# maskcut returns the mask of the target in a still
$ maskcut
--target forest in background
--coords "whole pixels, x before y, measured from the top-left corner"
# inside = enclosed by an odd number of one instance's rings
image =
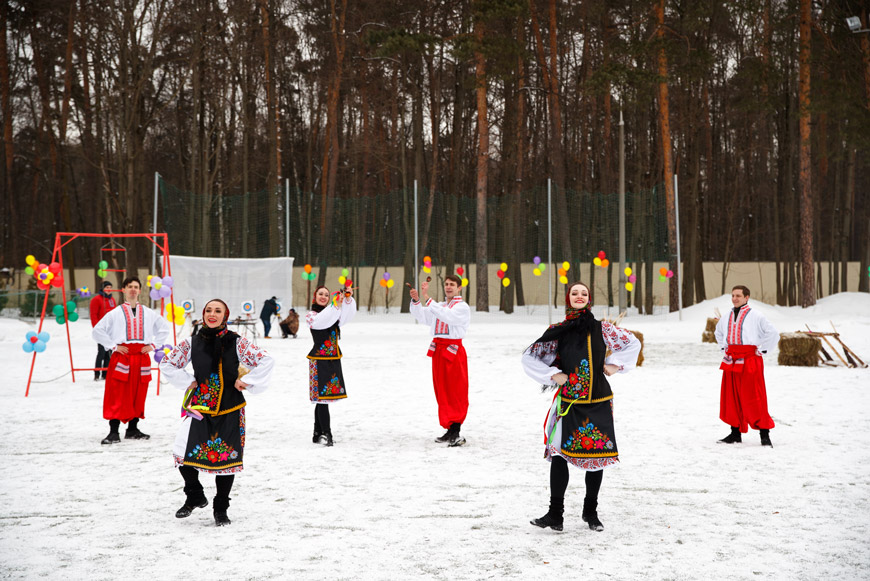
[[[619,186],[617,133],[620,116],[625,120],[625,188],[630,192],[662,191],[667,251],[675,263],[676,231],[672,175],[678,175],[683,276],[671,278],[671,305],[680,290],[687,306],[704,295],[702,261],[776,261],[778,304],[813,304],[817,295],[843,290],[847,260],[861,262],[860,290],[867,291],[870,260],[870,33],[852,33],[844,20],[853,15],[868,29],[867,1],[437,0],[423,2],[323,0],[12,0],[0,3],[0,90],[3,125],[3,226],[0,230],[0,266],[22,267],[25,254],[49,254],[56,231],[125,233],[151,231],[154,175],[198,199],[185,210],[201,239],[222,236],[214,209],[223,198],[266,192],[263,202],[244,211],[263,215],[262,231],[242,230],[241,237],[267,236],[266,256],[279,255],[283,245],[284,183],[294,192],[288,208],[303,227],[296,231],[307,263],[340,267],[354,238],[335,245],[336,234],[356,227],[367,240],[378,240],[390,229],[402,230],[406,275],[414,271],[411,194],[415,180],[421,190],[420,251],[452,270],[471,251],[476,264],[525,261],[542,250],[527,239],[549,177],[554,184],[555,256],[579,261],[595,250],[580,233],[594,227],[597,214],[580,210],[579,196],[616,197]],[[68,266],[96,263],[99,243],[79,243],[63,256]],[[150,248],[125,253],[132,266],[150,264]],[[818,261],[830,261],[827,288],[821,288]],[[380,204],[354,203],[366,211],[343,211],[353,200],[390,200]],[[486,297],[486,277],[470,282]],[[489,206],[500,207],[495,229]]]

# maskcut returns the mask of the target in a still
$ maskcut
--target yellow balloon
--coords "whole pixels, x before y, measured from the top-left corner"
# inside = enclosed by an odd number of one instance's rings
[[[340,284],[344,284],[346,281],[346,277],[344,276],[340,276],[338,279],[338,280]]]
[[[594,265],[597,266],[601,266],[602,263],[600,258],[596,257],[593,260]]]
[[[464,287],[468,286],[469,282],[470,281],[466,278],[463,278],[462,281],[462,287]]]
[[[500,268],[503,272],[506,271],[507,271],[508,267],[507,263],[504,262],[500,264]]]
[[[533,273],[535,276],[539,276],[541,275],[541,271],[539,268],[535,268],[533,271]]]
[[[630,267],[626,267],[624,270],[624,274],[627,276],[631,276],[632,272],[632,270]]]
[[[30,266],[34,266],[37,262],[34,256],[32,255],[27,255],[26,258],[26,263]]]
[[[391,280],[386,281],[386,284],[387,288],[392,288],[394,285],[394,280],[390,279]]]
[[[634,283],[629,282],[625,284],[625,287],[627,291],[632,292],[634,287],[633,284]]]
[[[508,277],[504,277],[502,280],[502,284],[504,287],[508,287],[510,284],[510,280]]]
[[[431,272],[431,268],[429,267],[424,266],[423,269],[424,273],[429,273]]]
[[[562,265],[562,268],[567,271],[570,270],[570,264],[568,261],[564,261]]]
[[[560,276],[559,281],[563,284],[567,284],[568,282],[568,281],[567,277],[563,275],[564,276]]]

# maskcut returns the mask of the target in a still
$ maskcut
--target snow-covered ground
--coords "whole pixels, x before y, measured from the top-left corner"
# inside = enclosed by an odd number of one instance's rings
[[[141,427],[152,439],[100,446],[108,428],[102,417],[103,384],[80,372],[71,382],[65,333],[52,319],[44,324],[53,337],[37,361],[29,398],[24,396],[31,357],[21,350],[25,332],[35,327],[14,319],[0,319],[0,363],[4,369],[0,405],[5,413],[0,448],[4,472],[0,484],[0,577],[36,579],[178,579],[194,577],[232,579],[531,579],[585,577],[620,579],[869,579],[870,571],[870,369],[779,367],[774,353],[768,355],[766,375],[774,448],[762,448],[754,431],[739,446],[716,445],[729,430],[719,419],[719,351],[699,339],[714,306],[727,313],[728,296],[686,309],[680,322],[676,315],[628,318],[622,325],[645,334],[644,366],[612,379],[621,465],[606,470],[598,510],[606,531],[592,533],[579,518],[584,494],[582,473],[571,470],[564,534],[534,528],[528,521],[547,512],[549,464],[542,459],[542,423],[551,398],[520,370],[520,352],[546,328],[547,314],[474,313],[466,345],[469,355],[471,407],[463,431],[469,445],[448,450],[432,441],[441,434],[431,382],[427,330],[408,315],[360,313],[343,331],[344,371],[350,398],[331,407],[335,447],[312,445],[313,410],[308,401],[307,364],[310,336],[303,325],[298,339],[260,341],[278,359],[270,390],[248,398],[245,471],[235,478],[228,528],[215,528],[210,508],[178,521],[173,514],[183,502],[182,481],[171,459],[181,393],[165,383],[157,396],[153,382]],[[870,294],[847,293],[826,298],[809,310],[756,304],[782,332],[803,329],[830,330],[830,320],[857,354],[870,363]],[[71,325],[76,366],[90,366],[96,351],[87,320]],[[213,496],[213,478],[203,476],[207,494]]]

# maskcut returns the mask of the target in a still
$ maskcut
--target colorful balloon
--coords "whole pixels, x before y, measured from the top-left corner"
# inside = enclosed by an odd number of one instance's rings
[[[502,280],[502,284],[505,288],[509,286],[510,284],[510,280],[508,277],[504,277]]]
[[[563,275],[559,277],[559,279],[560,283],[564,284],[568,284],[568,280],[566,276]]]
[[[595,257],[593,260],[593,264],[596,266],[601,266],[602,262],[600,258],[599,257]]]
[[[507,263],[504,262],[500,264],[500,268],[502,271],[506,271],[508,268],[508,267]]]
[[[629,280],[631,283],[635,283],[636,281],[636,275],[633,274],[629,276]]]
[[[463,267],[457,267],[456,269],[456,273],[461,277],[463,276],[464,272],[464,271]]]
[[[533,259],[533,263],[536,265],[540,264],[541,263],[541,259],[539,256],[535,256]]]
[[[625,276],[627,276],[627,277],[632,275],[632,269],[629,267],[625,267],[624,272]]]
[[[634,286],[631,282],[627,282],[625,285],[625,287],[628,292],[632,292],[634,288]]]
[[[394,285],[395,280],[391,279],[387,281],[386,280],[387,286],[387,288],[392,288]]]
[[[30,266],[34,266],[37,262],[34,256],[32,255],[27,255],[25,259],[26,264]]]
[[[533,274],[536,276],[540,276],[541,274],[541,270],[538,268],[534,268],[533,270]]]
[[[569,271],[570,269],[570,264],[568,261],[564,261],[562,264],[562,269],[566,270],[564,271]]]
[[[470,281],[466,278],[462,278],[462,287],[464,287],[468,286],[469,282]]]
[[[606,253],[602,250],[603,251],[599,251],[597,255],[599,259],[604,260],[606,257]]]
[[[381,286],[386,288],[387,286],[387,280],[382,278],[379,282]]]
[[[607,258],[603,259],[601,265],[603,268],[607,268],[608,267],[610,263],[609,259],[605,259]]]
[[[498,270],[496,274],[497,274],[497,277],[501,279],[505,276],[505,272],[502,270]]]
[[[306,273],[310,273],[312,269],[311,265],[309,264],[305,264],[303,268],[304,272]]]

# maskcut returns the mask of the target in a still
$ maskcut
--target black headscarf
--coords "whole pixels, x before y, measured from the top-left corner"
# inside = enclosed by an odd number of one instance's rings
[[[222,358],[225,347],[232,347],[236,334],[228,330],[227,326],[227,322],[229,315],[229,309],[225,302],[220,299],[213,299],[207,302],[202,312],[202,318],[203,324],[198,333],[198,335],[205,345],[207,350],[211,352],[212,366],[212,372],[217,372]],[[219,326],[213,328],[209,327],[205,324],[205,310],[210,302],[220,302],[225,308],[224,318]]]

